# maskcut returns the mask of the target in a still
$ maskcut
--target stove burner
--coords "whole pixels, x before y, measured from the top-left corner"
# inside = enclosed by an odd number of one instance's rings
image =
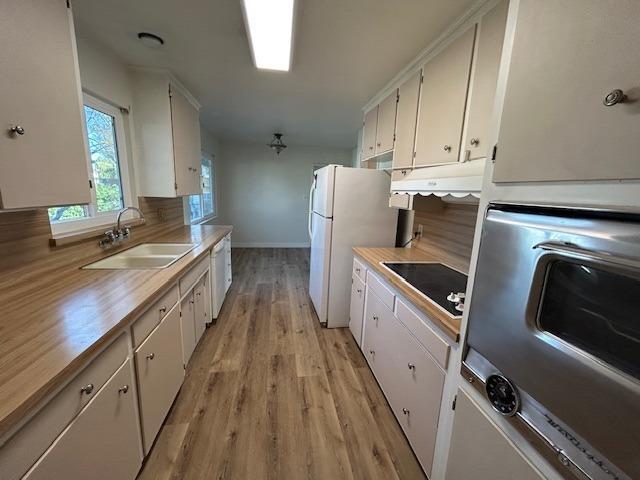
[[[461,310],[455,308],[457,304],[448,300],[448,296],[453,292],[464,292],[466,288],[467,276],[445,265],[437,263],[405,263],[383,262],[385,266],[401,277],[411,285],[453,316],[461,316]]]

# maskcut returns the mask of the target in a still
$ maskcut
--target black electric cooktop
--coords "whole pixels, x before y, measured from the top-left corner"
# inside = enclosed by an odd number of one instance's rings
[[[436,263],[402,263],[384,262],[383,264],[401,277],[407,282],[452,315],[456,316],[460,316],[461,312],[455,309],[455,304],[447,300],[447,296],[452,292],[456,293],[465,292],[467,280],[468,276],[442,264]]]

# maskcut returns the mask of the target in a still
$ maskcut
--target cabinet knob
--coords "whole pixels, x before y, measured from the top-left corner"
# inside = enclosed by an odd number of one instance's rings
[[[165,306],[163,306],[159,309],[160,313],[166,313],[167,309],[167,307]]]
[[[126,394],[128,392],[129,388],[129,386],[125,384],[117,391],[121,394]]]
[[[405,170],[401,170],[401,173],[404,177],[407,173],[407,171]]]
[[[408,368],[411,370],[415,370],[415,365],[411,363],[408,363]]]
[[[377,326],[379,319],[379,317],[375,315],[374,314],[373,319],[376,323]]]
[[[410,411],[408,409],[404,408],[403,407],[402,411],[404,415],[409,415],[410,413]]]
[[[372,355],[376,354],[375,353],[375,351],[373,350],[369,350],[369,353]]]
[[[374,147],[373,146],[369,146],[369,150],[373,150]]]
[[[361,294],[362,293],[362,289],[358,289],[356,290],[358,294]]]
[[[618,89],[614,89],[604,97],[603,104],[606,106],[612,106],[625,101],[627,97],[622,90]]]
[[[145,357],[147,358],[145,359],[152,360],[155,358],[155,354],[153,352],[149,354]]]
[[[444,151],[448,153],[452,151],[452,149],[451,145],[444,145],[443,150],[444,148]]]
[[[355,269],[358,274],[362,271],[361,270],[360,268],[357,268]]]
[[[91,383],[88,384],[81,388],[80,392],[86,394],[86,395],[90,395],[93,391],[94,389],[94,385]]]
[[[376,145],[379,147],[381,147],[381,143],[379,141]]]
[[[470,145],[477,147],[479,145],[480,141],[478,138],[472,138],[470,141]]]
[[[25,130],[22,126],[18,125],[14,125],[10,130],[11,133],[18,135],[23,135],[25,134]]]

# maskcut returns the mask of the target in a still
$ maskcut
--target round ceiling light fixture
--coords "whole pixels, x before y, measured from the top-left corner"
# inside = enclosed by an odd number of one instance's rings
[[[141,32],[137,34],[137,35],[141,42],[146,46],[152,48],[158,48],[164,45],[164,40],[157,35],[151,33],[145,32]]]
[[[282,138],[283,134],[281,133],[274,133],[271,143],[267,145],[272,149],[276,151],[276,152],[278,156],[281,152],[281,151],[288,147],[287,146],[287,145],[283,143]]]

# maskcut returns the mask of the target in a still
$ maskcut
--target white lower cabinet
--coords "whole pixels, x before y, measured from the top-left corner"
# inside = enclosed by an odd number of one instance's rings
[[[182,341],[182,361],[184,366],[186,367],[195,349],[196,345],[195,308],[194,292],[190,291],[181,301],[180,312],[180,337]]]
[[[135,352],[138,381],[138,388],[142,429],[145,453],[148,453],[182,383],[184,377],[184,373],[180,327],[180,316],[178,308],[174,307],[171,311]]]
[[[134,479],[142,463],[139,447],[139,435],[135,404],[136,400],[131,369],[130,360],[127,360],[96,395],[27,474],[24,478],[30,480],[70,479],[119,480]]]
[[[362,342],[362,350],[367,361],[427,476],[431,475],[446,372],[440,365],[442,354],[438,349],[436,358],[416,337],[421,331],[414,333],[398,319],[392,307],[399,308],[401,300],[378,279],[370,271],[367,275]],[[353,277],[355,286],[357,277]]]
[[[458,390],[452,435],[445,478],[451,480],[485,479],[498,480],[539,480],[544,478],[525,458],[522,454],[500,429],[467,395],[464,391]]]
[[[352,285],[350,309],[349,320],[349,328],[358,346],[362,346],[362,333],[364,309],[365,293],[365,284],[360,278],[354,275],[352,279]]]

